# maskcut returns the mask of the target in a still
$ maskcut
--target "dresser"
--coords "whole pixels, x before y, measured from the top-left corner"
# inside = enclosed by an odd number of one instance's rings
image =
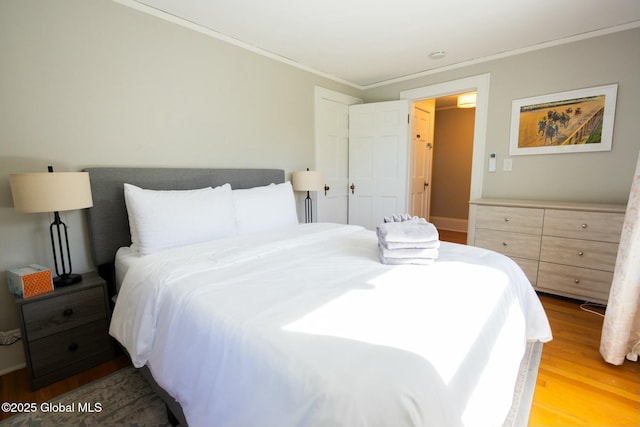
[[[595,204],[496,199],[477,199],[470,202],[469,230],[468,243],[502,253],[510,257],[520,265],[536,290],[586,301],[607,303],[615,265],[626,205]]]
[[[32,389],[34,390],[113,358],[114,350],[112,341],[108,334],[110,310],[107,298],[106,282],[95,273],[83,274],[83,281],[77,284],[56,289],[52,292],[29,298],[16,298],[19,310],[20,322],[28,374]]]

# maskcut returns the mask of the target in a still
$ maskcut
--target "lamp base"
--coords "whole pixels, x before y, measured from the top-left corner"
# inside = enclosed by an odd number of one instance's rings
[[[53,278],[54,288],[64,287],[67,286],[78,283],[82,281],[82,276],[79,274],[67,274],[60,276]]]

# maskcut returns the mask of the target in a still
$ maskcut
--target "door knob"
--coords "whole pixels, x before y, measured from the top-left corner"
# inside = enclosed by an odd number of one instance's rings
[[[352,183],[349,188],[351,189],[352,194],[354,194],[355,186],[355,185],[356,184]]]
[[[330,189],[330,187],[329,186],[325,184],[324,187],[324,193],[326,197],[327,193]]]

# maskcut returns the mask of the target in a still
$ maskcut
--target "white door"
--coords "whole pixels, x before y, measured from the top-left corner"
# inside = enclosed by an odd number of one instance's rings
[[[349,224],[354,224],[373,229],[388,215],[407,213],[409,208],[407,186],[408,179],[410,123],[409,100],[393,101],[349,106],[349,195],[348,212]]]
[[[410,202],[410,214],[419,217],[429,219],[430,212],[431,184],[433,157],[433,142],[435,110],[435,100],[432,99],[413,104],[413,111],[411,167]]]
[[[329,222],[346,224],[348,220],[348,169],[349,139],[349,105],[362,103],[361,99],[322,88],[316,86],[315,95],[315,153],[316,161],[315,168],[323,174],[325,182],[325,191],[316,192],[316,203],[314,207],[314,216],[318,222]]]

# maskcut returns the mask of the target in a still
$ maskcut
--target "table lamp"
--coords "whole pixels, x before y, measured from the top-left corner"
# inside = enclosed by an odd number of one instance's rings
[[[54,219],[50,226],[50,233],[55,269],[57,276],[53,280],[55,287],[67,286],[82,281],[82,275],[72,273],[71,258],[66,224],[61,220],[59,212],[87,208],[93,206],[89,175],[85,172],[53,172],[53,168],[49,165],[48,172],[11,174],[10,182],[14,206],[17,212],[32,213],[54,212]],[[58,251],[60,255],[58,260]]]
[[[310,171],[307,167],[306,171],[292,172],[292,185],[294,191],[306,191],[307,195],[305,199],[305,222],[308,223],[313,222],[312,205],[312,201],[310,197],[310,191],[318,191],[324,189],[323,177],[321,172],[317,171]]]

